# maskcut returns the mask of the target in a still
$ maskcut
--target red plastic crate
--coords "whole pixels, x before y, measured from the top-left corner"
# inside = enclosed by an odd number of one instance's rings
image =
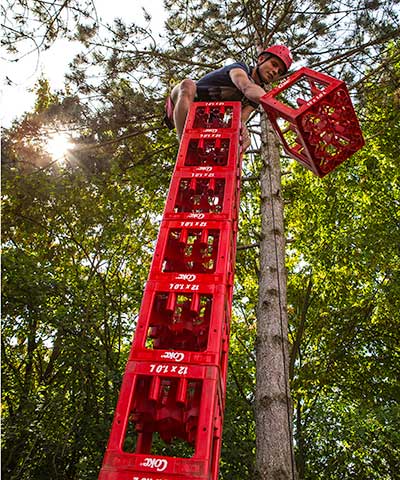
[[[364,139],[345,83],[327,75],[303,67],[261,98],[261,103],[281,140],[286,153],[297,160],[319,177],[323,177],[347,159],[364,145]]]
[[[129,359],[164,362],[221,365],[228,350],[228,339],[230,328],[230,293],[232,289],[219,285],[209,285],[200,292],[186,291],[169,291],[166,285],[149,282],[146,287]]]
[[[223,173],[229,172],[239,174],[238,170],[239,146],[239,132],[235,133],[226,133],[217,129],[217,131],[204,133],[198,132],[183,135],[178,153],[175,170],[188,169],[199,177],[205,176],[211,172],[215,173],[219,171]]]
[[[212,131],[218,130],[227,132],[228,131],[240,131],[241,121],[241,106],[240,102],[195,102],[192,105],[187,117],[185,127],[185,133],[190,134],[193,130]]]
[[[164,220],[214,220],[218,221],[227,220],[236,220],[238,217],[238,208],[240,188],[240,183],[237,176],[228,174],[210,172],[207,176],[197,177],[193,172],[183,173],[180,172],[175,174],[171,183],[164,213]]]
[[[216,444],[221,441],[221,432],[223,420],[219,372],[218,367],[205,367],[190,365],[182,365],[175,369],[173,365],[142,362],[129,362],[124,377],[114,419],[110,437],[99,478],[103,480],[111,478],[111,474],[118,473],[120,479],[131,478],[135,475],[159,474],[164,475],[187,475],[187,478],[202,479],[210,478],[215,459]],[[178,438],[187,445],[186,457],[160,455],[159,450],[163,448],[162,444],[177,442]],[[159,435],[159,445],[154,445],[155,434]]]
[[[182,280],[202,284],[233,284],[233,270],[235,261],[234,257],[237,228],[236,222],[224,222],[181,220],[183,221],[163,221],[161,226],[148,280],[168,281],[173,284]]]

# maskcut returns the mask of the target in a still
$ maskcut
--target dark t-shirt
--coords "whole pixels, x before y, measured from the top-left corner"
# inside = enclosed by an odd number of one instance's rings
[[[254,108],[258,108],[258,104],[247,99],[239,89],[233,83],[229,74],[230,71],[235,68],[240,68],[245,72],[252,82],[251,75],[252,68],[241,62],[236,62],[205,75],[196,82],[197,88],[196,101],[241,101],[243,105],[250,105]]]

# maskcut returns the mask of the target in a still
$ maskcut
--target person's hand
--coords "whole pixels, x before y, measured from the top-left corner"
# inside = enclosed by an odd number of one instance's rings
[[[247,128],[245,124],[243,122],[241,125],[241,139],[242,149],[244,153],[251,144],[251,141],[249,133]]]

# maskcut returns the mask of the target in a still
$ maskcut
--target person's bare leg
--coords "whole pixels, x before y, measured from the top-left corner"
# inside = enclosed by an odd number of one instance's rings
[[[173,112],[174,122],[178,138],[180,140],[182,136],[184,127],[187,115],[191,105],[193,103],[196,93],[196,86],[195,82],[189,79],[185,79],[171,91],[171,98],[174,104],[174,114]]]

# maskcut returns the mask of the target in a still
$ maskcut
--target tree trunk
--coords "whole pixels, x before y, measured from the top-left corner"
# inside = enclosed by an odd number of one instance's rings
[[[287,328],[285,249],[285,244],[280,165],[279,143],[264,112],[261,121],[261,155],[263,163],[261,174],[261,211],[262,219],[260,253],[259,299],[257,317],[257,345],[256,430],[256,480],[294,480],[296,476],[294,462],[292,435],[292,411],[288,378],[289,372],[289,362]]]

